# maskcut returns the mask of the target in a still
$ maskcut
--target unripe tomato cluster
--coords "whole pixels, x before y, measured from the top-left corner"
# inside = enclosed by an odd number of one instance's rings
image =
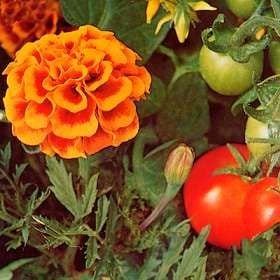
[[[229,150],[227,146],[221,146],[205,153],[196,161],[184,186],[184,201],[186,212],[194,229],[198,232],[206,225],[211,225],[208,243],[227,249],[233,246],[239,247],[243,238],[251,239],[280,222],[280,190],[276,177],[265,177],[256,179],[234,174],[216,174],[220,169],[237,167],[238,164]],[[216,52],[203,45],[200,52],[199,61],[201,75],[211,89],[219,94],[227,96],[238,96],[249,90],[255,81],[260,79],[262,75],[264,62],[264,55],[263,51],[252,54],[247,62],[241,63],[234,61],[229,54]],[[270,135],[270,123],[264,123],[249,116],[246,126],[245,138],[249,141],[245,144],[239,144],[234,146],[247,161],[251,157],[260,159],[271,150],[271,144],[267,143],[251,142],[247,139],[268,139]],[[230,11],[243,20],[248,19],[261,1],[255,0],[225,0]],[[272,41],[269,46],[268,57],[272,71],[276,74],[280,74],[280,41]]]

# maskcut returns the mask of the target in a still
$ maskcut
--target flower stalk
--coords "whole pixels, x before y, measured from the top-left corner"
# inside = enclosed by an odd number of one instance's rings
[[[179,191],[182,185],[185,181],[192,167],[195,156],[193,149],[184,144],[180,144],[179,146],[172,151],[169,155],[165,165],[164,174],[167,182],[167,186],[165,192],[162,197],[160,201],[149,216],[142,222],[140,226],[140,230],[143,231],[152,223],[157,219],[162,212],[167,206],[171,200],[173,200],[176,195]]]

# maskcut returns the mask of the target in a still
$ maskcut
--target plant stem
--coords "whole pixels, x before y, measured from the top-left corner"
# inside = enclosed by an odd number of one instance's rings
[[[164,195],[157,206],[154,209],[150,215],[142,222],[140,226],[140,230],[143,231],[159,216],[162,211],[167,205],[170,201],[170,199],[165,195]]]

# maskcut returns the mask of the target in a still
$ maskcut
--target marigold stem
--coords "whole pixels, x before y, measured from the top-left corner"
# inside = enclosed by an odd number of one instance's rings
[[[154,209],[150,215],[142,222],[140,226],[140,230],[143,231],[160,215],[162,211],[167,205],[170,201],[170,198],[165,195],[164,195],[157,206]]]

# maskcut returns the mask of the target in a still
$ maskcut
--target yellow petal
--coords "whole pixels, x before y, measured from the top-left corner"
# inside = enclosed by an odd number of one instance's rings
[[[155,34],[157,34],[165,23],[171,21],[172,19],[172,14],[168,14],[162,18],[161,19],[158,23],[156,29]]]
[[[159,9],[160,5],[160,0],[148,0],[148,2],[146,10],[146,20],[149,25],[151,22],[151,21]]]
[[[175,32],[176,30],[177,37],[180,43],[183,43],[188,36],[189,32],[190,24],[190,20],[186,14],[181,9],[177,11],[174,18]]]
[[[197,2],[192,2],[188,4],[192,7],[192,9],[195,11],[206,10],[210,10],[210,11],[218,9],[210,5],[204,1],[199,1]]]

